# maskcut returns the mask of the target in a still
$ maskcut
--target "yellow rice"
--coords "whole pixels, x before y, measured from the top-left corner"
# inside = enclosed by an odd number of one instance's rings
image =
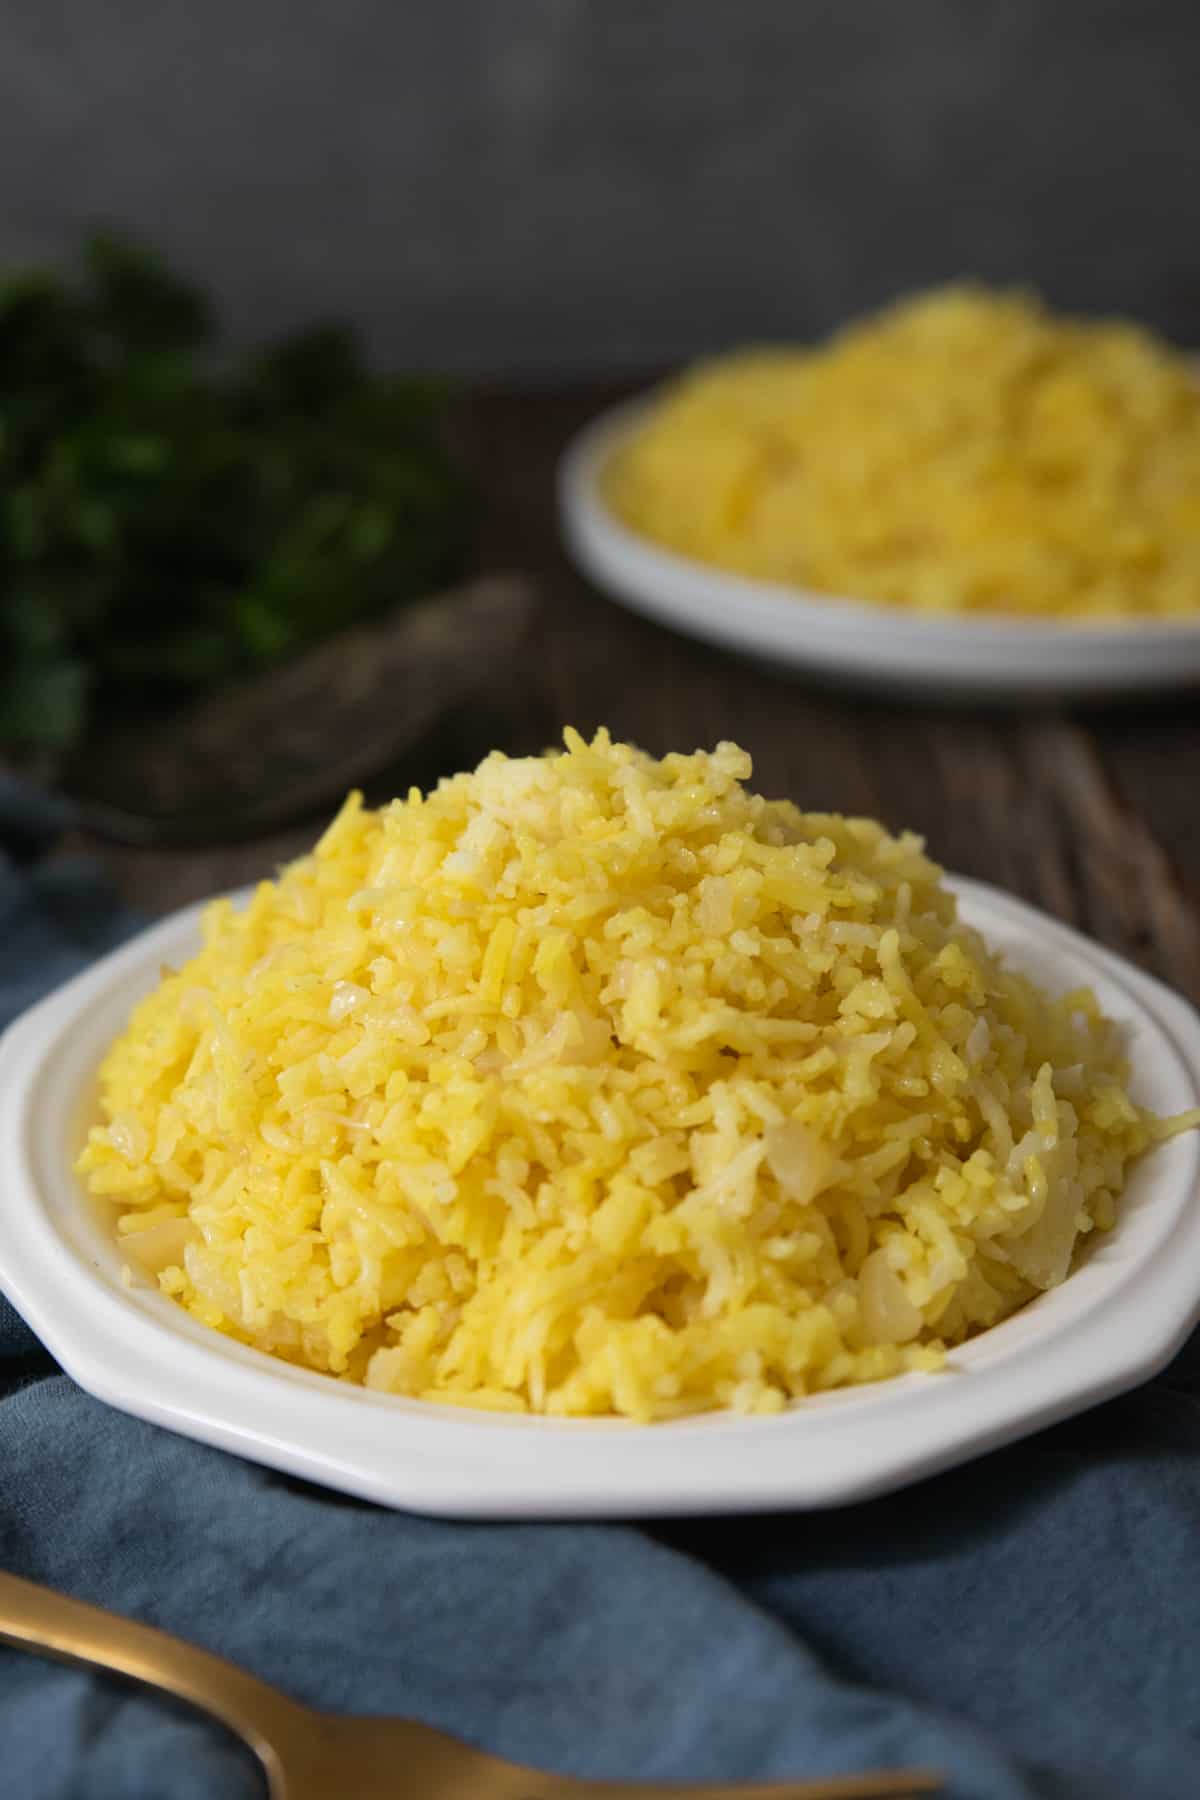
[[[143,1000],[102,1066],[102,1112],[78,1163],[92,1191],[114,1203],[126,1256],[206,1325],[287,1359],[394,1393],[478,1406],[652,1420],[713,1407],[768,1412],[810,1392],[938,1365],[951,1345],[1064,1278],[1080,1237],[1111,1225],[1128,1164],[1161,1130],[1129,1097],[1118,1036],[1086,992],[1053,1000],[1003,965],[955,916],[955,904],[918,840],[865,820],[806,813],[747,791],[751,759],[733,744],[656,761],[601,731],[590,744],[568,730],[563,753],[515,761],[493,753],[475,770],[371,812],[352,794],[312,852],[260,887],[242,911],[222,900],[207,909],[202,950]]]
[[[850,328],[822,349],[752,349],[700,366],[670,388],[607,472],[607,498],[635,530],[686,556],[769,581],[931,613],[1004,612],[1049,615],[1189,617],[1200,609],[1200,391],[1192,365],[1161,340],[1129,323],[1059,318],[1029,296],[961,285],[920,296]]]

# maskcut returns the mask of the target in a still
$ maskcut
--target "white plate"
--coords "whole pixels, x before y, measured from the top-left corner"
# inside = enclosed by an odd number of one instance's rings
[[[1200,619],[1077,624],[1034,621],[1012,616],[941,617],[900,611],[860,600],[838,598],[738,576],[663,549],[624,525],[609,508],[601,491],[600,474],[615,450],[632,435],[652,402],[643,399],[606,412],[569,445],[559,470],[560,519],[567,546],[586,574],[611,597],[680,631],[765,658],[874,688],[957,698],[1040,700],[1056,696],[1112,695],[1188,685],[1200,681]]]
[[[452,1517],[612,1517],[828,1506],[886,1492],[1043,1427],[1148,1378],[1171,1357],[1200,1316],[1200,1133],[1166,1143],[1134,1172],[1114,1228],[1063,1285],[952,1355],[952,1369],[819,1396],[771,1419],[718,1415],[645,1427],[614,1421],[556,1421],[473,1412],[375,1394],[282,1364],[205,1328],[148,1284],[125,1287],[115,1242],[93,1213],[70,1167],[91,1109],[95,1065],[137,998],[155,984],[163,960],[177,964],[198,946],[195,906],[149,930],[22,1016],[0,1042],[0,1285],[70,1374],[90,1392],[121,1409],[240,1455],[388,1504]],[[1092,985],[1108,1012],[1129,1025],[1138,1098],[1166,1113],[1195,1105],[1200,1091],[1200,1019],[1182,1000],[1127,964],[1022,904],[976,883],[956,882],[964,915],[1016,964],[1050,986]]]

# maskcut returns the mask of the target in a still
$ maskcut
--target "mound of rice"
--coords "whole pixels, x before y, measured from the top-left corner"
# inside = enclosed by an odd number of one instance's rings
[[[1188,616],[1200,611],[1200,385],[1188,360],[1133,324],[1062,319],[1028,296],[963,286],[925,294],[854,326],[817,351],[783,348],[746,351],[698,367],[669,389],[607,473],[607,495],[616,512],[638,531],[681,554],[770,581],[929,612]]]
[[[1128,1096],[1117,1036],[1086,992],[1053,1000],[1004,967],[966,927],[919,840],[865,820],[806,813],[747,791],[751,759],[734,745],[657,761],[601,731],[590,744],[568,730],[563,753],[519,761],[493,753],[475,770],[371,812],[352,794],[313,852],[258,889],[243,911],[219,900],[207,910],[202,951],[139,1005],[101,1069],[102,1111],[78,1163],[92,1191],[114,1203],[125,1253],[202,1322],[273,1354],[389,1392],[478,1406],[652,1420],[715,1407],[771,1412],[798,1395],[939,1365],[945,1348],[1064,1278],[1081,1235],[1110,1226],[1128,1164],[1161,1130]]]

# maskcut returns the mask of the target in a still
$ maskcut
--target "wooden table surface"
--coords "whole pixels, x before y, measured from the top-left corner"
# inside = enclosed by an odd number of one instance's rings
[[[636,618],[603,599],[566,561],[556,533],[553,474],[558,453],[576,428],[621,392],[592,384],[566,388],[481,390],[463,399],[457,430],[482,494],[471,553],[473,570],[526,572],[541,597],[535,636],[516,678],[506,674],[483,708],[454,719],[436,748],[436,764],[396,770],[397,787],[472,764],[493,744],[516,754],[553,742],[565,722],[587,733],[600,723],[656,753],[734,738],[754,755],[755,786],[810,808],[857,812],[923,833],[932,855],[949,867],[1007,888],[1107,943],[1200,1003],[1200,693],[1139,705],[1027,711],[906,706],[826,691],[797,675],[745,662]],[[197,852],[120,849],[79,836],[75,842],[103,860],[124,894],[152,912],[264,874],[313,839],[315,824],[253,842]]]

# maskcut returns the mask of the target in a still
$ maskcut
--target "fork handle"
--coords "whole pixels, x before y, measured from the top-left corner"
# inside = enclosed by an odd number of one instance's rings
[[[100,1669],[160,1691],[221,1721],[252,1748],[264,1768],[272,1800],[283,1794],[283,1774],[269,1735],[294,1719],[298,1709],[283,1694],[224,1659],[160,1631],[0,1570],[0,1641],[15,1648],[38,1652],[68,1663]]]
[[[596,1783],[573,1778],[553,1790],[554,1800],[916,1800],[941,1789],[940,1779],[929,1771],[896,1771],[869,1773],[796,1782],[723,1784],[663,1783],[644,1785],[637,1782]],[[533,1784],[514,1793],[513,1800],[541,1800],[543,1791]]]
[[[283,1800],[286,1779],[272,1740],[286,1740],[310,1715],[280,1692],[222,1658],[161,1631],[0,1570],[0,1642],[70,1663],[99,1669],[158,1690],[221,1721],[254,1750],[266,1774],[271,1800]],[[661,1784],[589,1782],[484,1760],[505,1770],[504,1794],[511,1800],[800,1800],[905,1800],[937,1789],[937,1778],[918,1771],[830,1778],[812,1783],[746,1784]],[[456,1773],[463,1749],[441,1734],[419,1728],[443,1753],[453,1750]]]

